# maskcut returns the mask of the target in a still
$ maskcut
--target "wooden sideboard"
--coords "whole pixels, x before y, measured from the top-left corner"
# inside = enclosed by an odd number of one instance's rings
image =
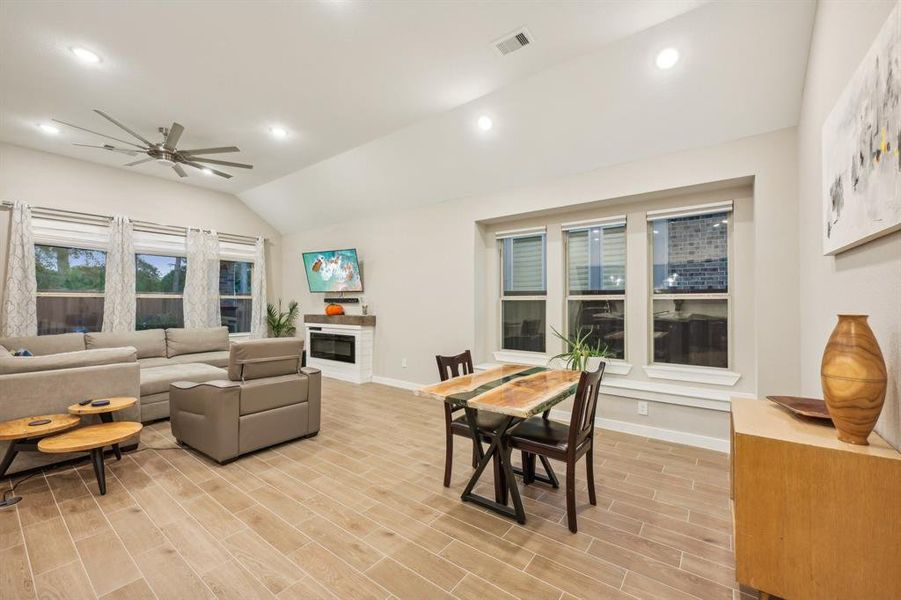
[[[736,581],[759,590],[763,599],[769,594],[792,600],[869,600],[901,598],[901,454],[875,433],[869,435],[869,446],[857,446],[840,442],[830,424],[800,419],[768,401],[752,399],[732,399],[732,493],[734,514]]]

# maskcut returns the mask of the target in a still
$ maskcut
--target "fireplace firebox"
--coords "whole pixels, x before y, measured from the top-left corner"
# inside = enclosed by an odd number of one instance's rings
[[[312,328],[309,333],[310,345],[309,351],[310,357],[321,359],[354,364],[356,361],[356,339],[354,335],[344,335],[317,331]]]

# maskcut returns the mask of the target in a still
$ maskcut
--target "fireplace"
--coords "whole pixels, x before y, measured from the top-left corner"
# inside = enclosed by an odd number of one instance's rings
[[[309,338],[309,357],[353,364],[356,362],[356,336],[331,333],[327,333],[310,327]]]

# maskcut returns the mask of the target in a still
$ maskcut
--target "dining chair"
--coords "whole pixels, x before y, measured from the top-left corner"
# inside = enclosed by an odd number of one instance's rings
[[[573,533],[577,532],[575,501],[575,468],[578,461],[582,456],[586,457],[587,477],[589,500],[592,505],[597,505],[594,481],[593,464],[593,448],[594,426],[599,386],[604,372],[605,363],[601,362],[597,372],[582,372],[577,386],[569,425],[560,423],[541,417],[533,417],[524,421],[512,428],[509,434],[509,447],[534,455],[566,462],[566,503],[568,526]]]
[[[464,407],[453,407],[445,401],[444,406],[446,445],[446,454],[444,474],[444,486],[449,488],[451,479],[453,456],[453,436],[456,435],[472,439],[471,432],[466,417],[462,412]],[[473,373],[474,369],[470,349],[462,353],[454,356],[436,356],[440,380],[445,381],[450,378]],[[472,459],[474,469],[481,457],[481,441],[490,442],[490,437],[504,419],[503,415],[479,411],[477,415],[477,428],[480,432],[484,432],[484,438],[480,440],[473,440]],[[461,411],[460,416],[454,418],[453,413]]]

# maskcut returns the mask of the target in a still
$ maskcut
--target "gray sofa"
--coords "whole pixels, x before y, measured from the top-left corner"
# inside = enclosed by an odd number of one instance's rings
[[[169,417],[169,386],[176,381],[200,382],[229,379],[227,371],[229,339],[226,327],[205,329],[161,329],[124,333],[73,333],[41,336],[0,338],[0,420],[52,413],[65,413],[68,406],[80,400],[117,396],[139,397],[138,405],[121,413],[117,418],[146,422]],[[21,453],[12,465],[10,473],[71,457],[64,456],[54,457],[32,453]],[[31,351],[34,357],[12,357],[10,353],[23,348]],[[0,453],[6,450],[6,442],[0,442]]]

